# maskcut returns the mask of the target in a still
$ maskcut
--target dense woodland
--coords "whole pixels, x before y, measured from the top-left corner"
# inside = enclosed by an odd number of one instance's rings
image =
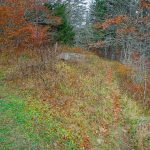
[[[0,121],[1,126],[0,149],[4,150],[11,149],[58,150],[144,150],[148,150],[150,146],[150,90],[150,0],[44,0],[1,0],[0,5],[0,95],[1,114]]]

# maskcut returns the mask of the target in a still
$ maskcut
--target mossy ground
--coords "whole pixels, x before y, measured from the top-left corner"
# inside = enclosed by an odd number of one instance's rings
[[[142,106],[137,103],[135,99],[131,98],[126,91],[122,92],[115,68],[118,64],[117,62],[109,61],[92,54],[86,54],[88,58],[88,61],[81,63],[57,61],[53,65],[53,69],[47,69],[27,77],[23,78],[16,78],[13,80],[7,81],[5,78],[9,75],[10,76],[9,70],[16,72],[15,67],[2,65],[0,67],[0,94],[1,114],[0,118],[1,126],[0,124],[1,132],[1,149],[38,149],[47,150],[51,149],[58,150],[74,150],[78,149],[101,150],[132,149],[142,149],[147,150],[149,141],[148,130],[142,127],[150,121],[148,116],[145,116]]]

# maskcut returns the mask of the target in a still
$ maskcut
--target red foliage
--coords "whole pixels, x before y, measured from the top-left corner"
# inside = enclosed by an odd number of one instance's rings
[[[127,16],[121,15],[120,16],[116,16],[112,18],[108,19],[103,23],[102,24],[100,23],[96,23],[94,27],[97,28],[107,29],[108,28],[112,25],[116,25],[122,23],[122,22],[127,20]]]
[[[150,8],[150,1],[148,0],[141,0],[141,8]]]
[[[118,94],[114,91],[113,96],[112,94],[113,100],[113,105],[114,119],[114,125],[116,125],[119,119],[119,114],[121,110],[120,105],[119,98],[120,98]]]
[[[130,26],[124,28],[118,29],[117,29],[116,33],[118,34],[122,34],[135,33],[137,31],[135,27],[128,27]]]
[[[131,56],[134,61],[135,61],[139,60],[140,56],[140,53],[139,52],[135,52],[131,54],[133,55]]]
[[[107,75],[105,79],[105,80],[108,84],[112,84],[113,80],[113,74],[112,67],[111,69],[108,65],[107,70]]]
[[[87,136],[83,138],[83,141],[80,145],[81,148],[89,149],[90,145],[90,140],[88,136]]]
[[[0,24],[2,28],[1,42],[4,44],[11,45],[11,48],[13,43],[14,48],[15,47],[24,47],[27,43],[27,45],[32,44],[38,44],[39,45],[45,40],[47,28],[45,28],[39,27],[36,23],[36,25],[31,22],[30,23],[26,20],[25,16],[25,12],[28,11],[32,11],[34,8],[36,11],[40,9],[41,10],[46,11],[44,6],[42,4],[43,1],[40,1],[40,4],[36,4],[36,1],[32,0],[26,1],[28,0],[6,0],[0,8],[1,13],[0,14]],[[39,16],[35,16],[33,17],[37,17]]]

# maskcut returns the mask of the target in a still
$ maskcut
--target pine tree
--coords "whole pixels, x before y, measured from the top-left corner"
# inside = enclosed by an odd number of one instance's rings
[[[59,42],[63,44],[73,44],[73,42],[75,34],[73,30],[73,28],[68,19],[67,6],[67,4],[66,3],[57,1],[58,2],[49,3],[46,5],[49,9],[53,11],[53,15],[59,17],[61,19],[61,23],[57,26],[56,31],[55,33],[54,31],[54,39]]]
[[[93,38],[93,43],[95,43],[99,42],[100,40],[104,40],[105,37],[108,32],[106,33],[107,32],[103,29],[99,29],[95,28],[95,24],[99,23],[103,23],[105,20],[105,16],[107,12],[106,1],[104,0],[96,0],[92,2],[90,6],[90,12],[89,19],[92,25],[93,35],[94,35]],[[96,48],[98,46],[96,43]]]

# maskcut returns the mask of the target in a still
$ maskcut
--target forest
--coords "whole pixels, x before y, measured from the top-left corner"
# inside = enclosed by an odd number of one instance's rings
[[[1,0],[0,3],[0,149],[3,150],[104,150],[149,150],[150,146],[150,0]]]

